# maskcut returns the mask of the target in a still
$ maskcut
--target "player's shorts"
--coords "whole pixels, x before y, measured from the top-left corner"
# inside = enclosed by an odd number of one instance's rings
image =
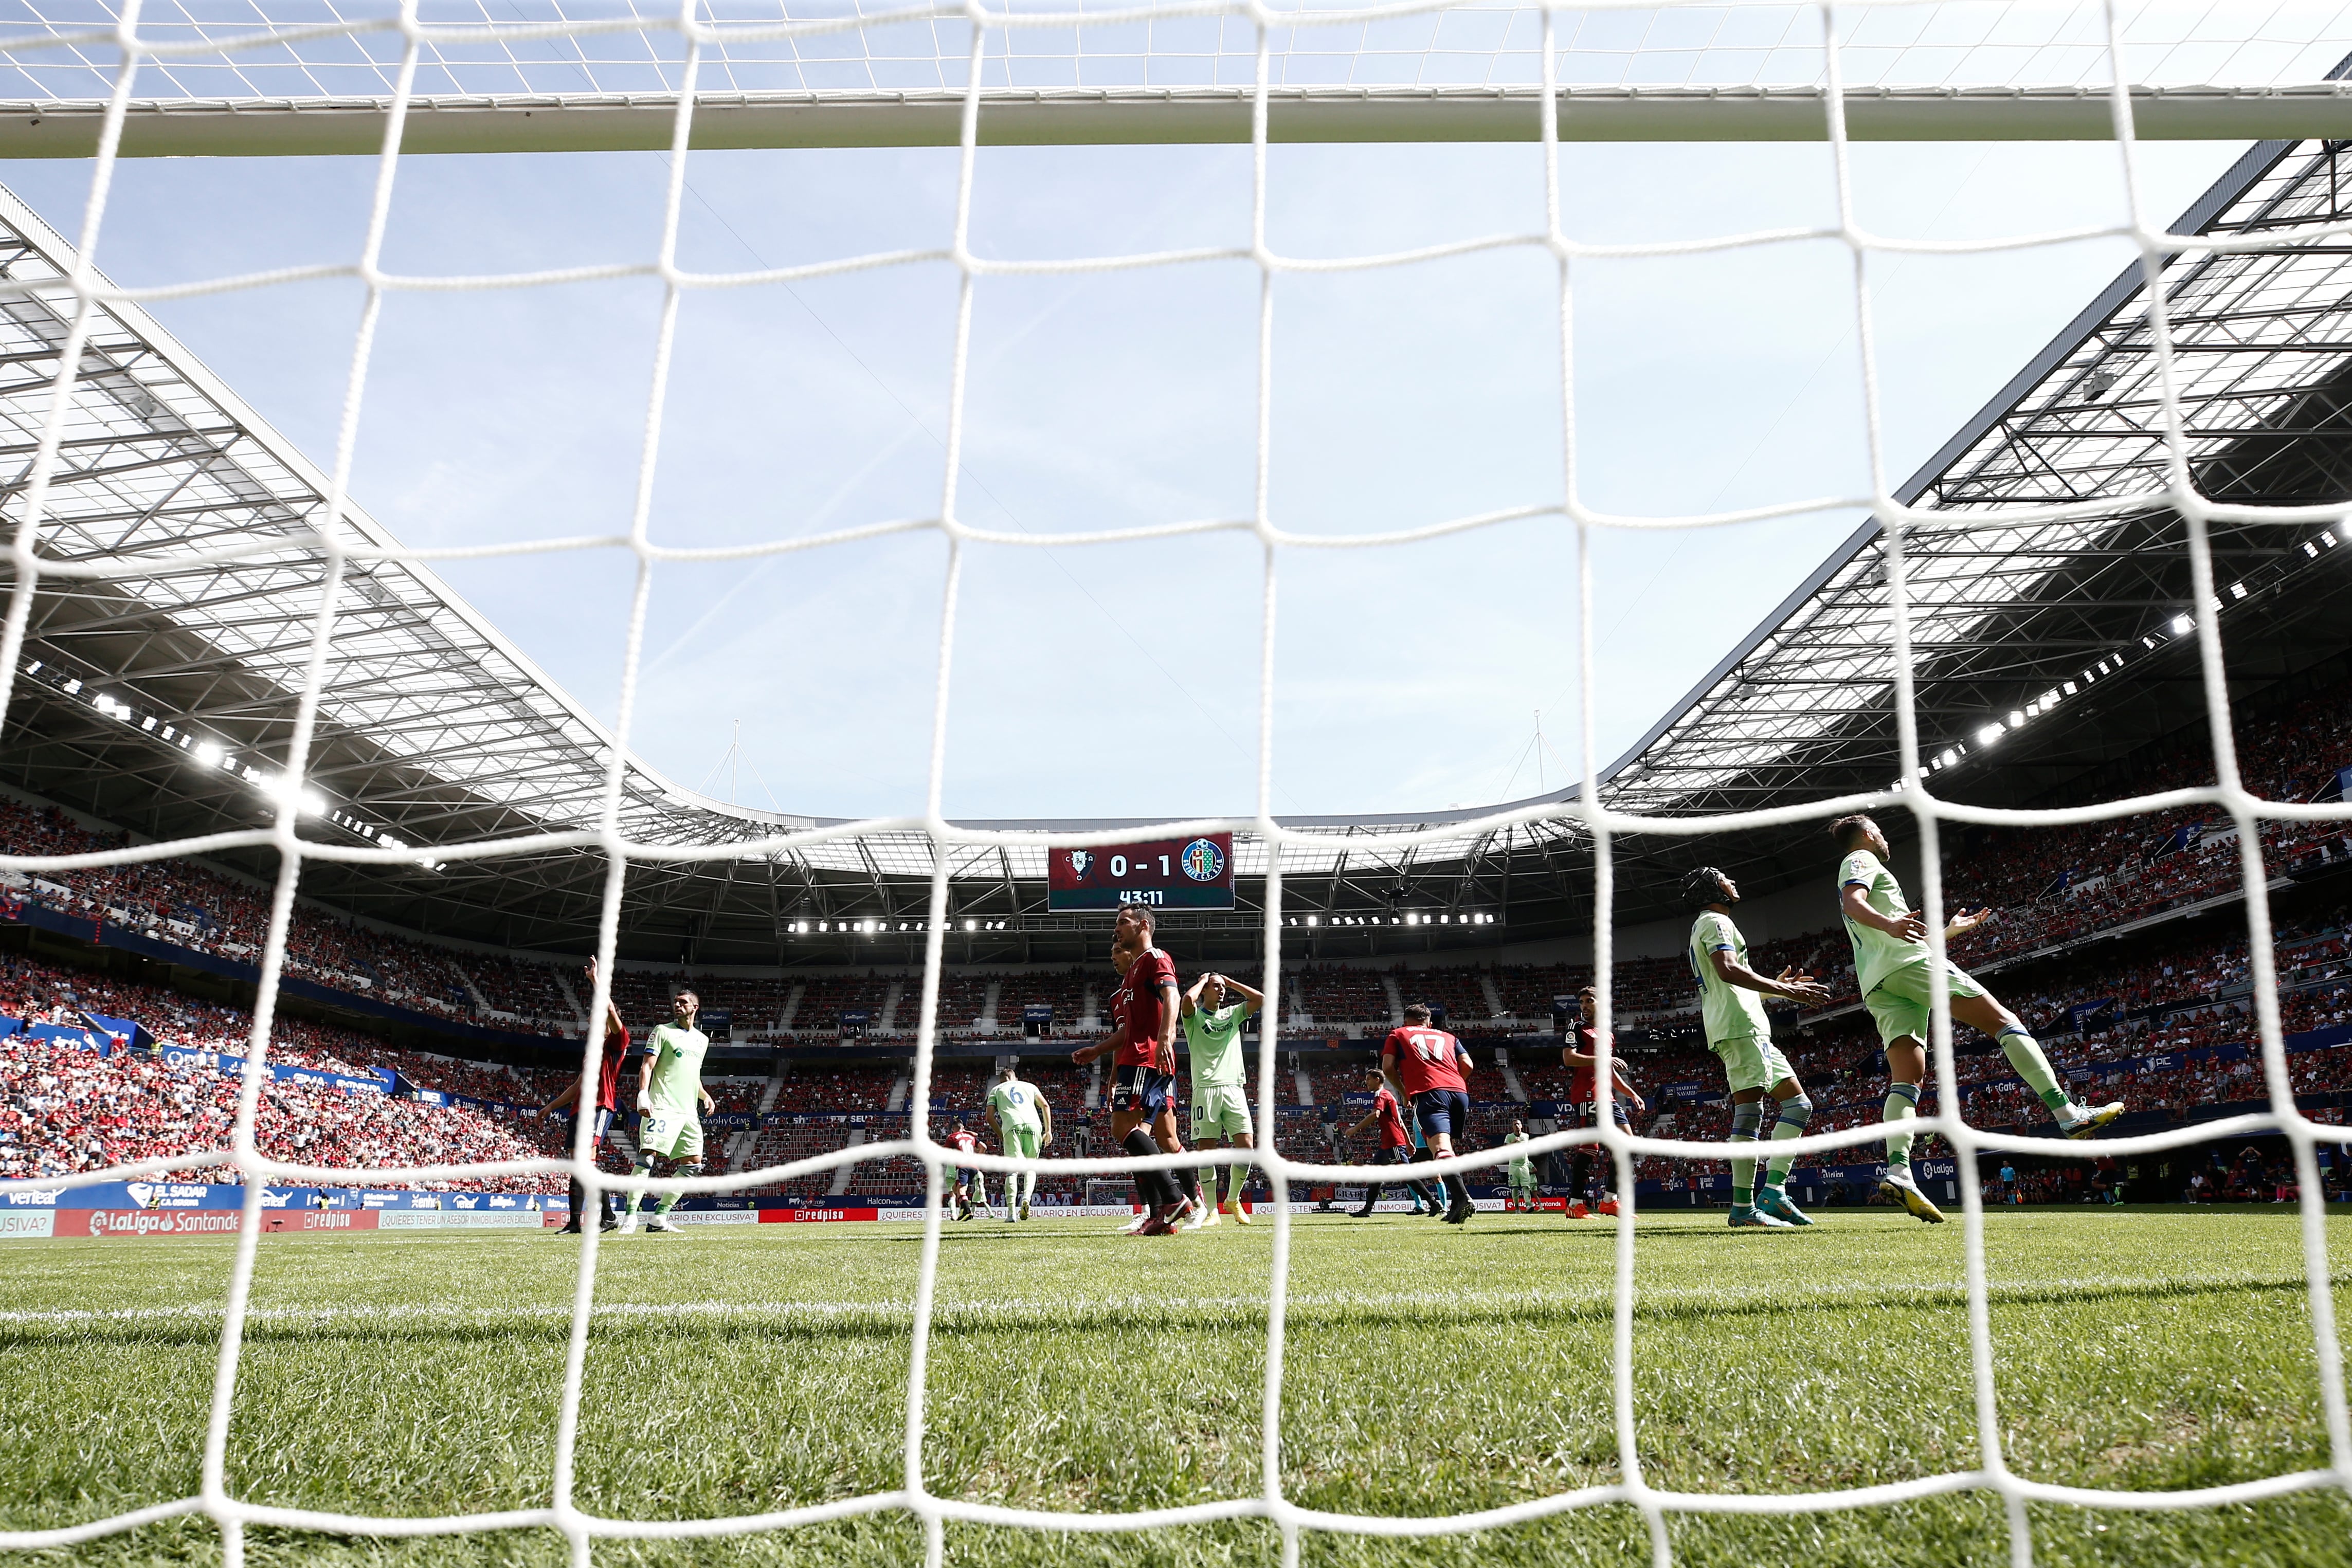
[[[1420,1127],[1425,1136],[1451,1135],[1457,1132],[1466,1134],[1469,1127],[1469,1102],[1466,1092],[1458,1090],[1436,1089],[1423,1092],[1413,1097],[1413,1105]]]
[[[607,1135],[614,1113],[612,1108],[600,1106],[596,1109],[592,1125],[590,1150],[592,1155],[601,1149]],[[562,1148],[568,1155],[577,1135],[578,1115],[569,1112],[562,1115]]]
[[[1242,1089],[1222,1086],[1196,1087],[1191,1105],[1191,1137],[1196,1142],[1211,1135],[1245,1134],[1251,1131],[1249,1112],[1245,1097]]]
[[[640,1117],[637,1137],[638,1151],[642,1156],[660,1155],[677,1162],[699,1159],[703,1151],[703,1134],[698,1118],[692,1113],[648,1112]]]
[[[1876,1025],[1884,1046],[1907,1038],[1926,1041],[1929,1031],[1931,1014],[1928,965],[1925,959],[1904,966],[1883,977],[1864,1000]],[[1986,990],[1963,971],[1948,964],[1945,973],[1948,994],[1958,1000],[1986,997]]]
[[[1034,1158],[1039,1155],[1042,1129],[1034,1124],[1003,1121],[1000,1123],[1001,1150],[1005,1156]]]
[[[1577,1126],[1599,1126],[1598,1107],[1594,1101],[1575,1102],[1574,1110]],[[1609,1103],[1612,1118],[1618,1126],[1631,1132],[1632,1124],[1622,1102],[1612,1098]]]
[[[1513,1161],[1509,1166],[1507,1185],[1515,1188],[1533,1187],[1536,1184],[1531,1164],[1524,1161]]]
[[[1722,1060],[1729,1089],[1735,1092],[1753,1089],[1765,1089],[1794,1075],[1787,1060],[1769,1036],[1733,1036],[1709,1041],[1710,1048]]]
[[[1116,1066],[1110,1104],[1114,1111],[1139,1110],[1154,1116],[1171,1106],[1174,1076],[1137,1063]]]

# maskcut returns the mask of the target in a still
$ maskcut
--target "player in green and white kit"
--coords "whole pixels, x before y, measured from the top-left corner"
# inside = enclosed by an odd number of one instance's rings
[[[1508,1168],[1509,1206],[1520,1212],[1532,1212],[1535,1207],[1536,1183],[1531,1161],[1522,1155],[1511,1159]],[[1523,1120],[1514,1119],[1511,1132],[1501,1140],[1506,1145],[1524,1144],[1528,1138]]]
[[[1885,863],[1891,854],[1885,836],[1871,818],[1857,813],[1833,821],[1830,830],[1843,858],[1837,873],[1841,908],[1853,944],[1859,988],[1885,1046],[1890,1082],[1883,1118],[1892,1125],[1914,1118],[1925,1075],[1932,998],[1924,915],[1908,908],[1898,883]],[[1943,978],[1951,1017],[1995,1039],[2014,1070],[2050,1110],[2066,1137],[2084,1138],[2122,1115],[2121,1101],[2093,1108],[2074,1103],[2062,1087],[2043,1051],[2019,1018],[1964,972],[1948,962]],[[1943,1215],[1917,1186],[1908,1166],[1912,1134],[1899,1131],[1887,1136],[1887,1172],[1880,1189],[1900,1200],[1911,1214],[1927,1223],[1940,1222]],[[1944,933],[1947,943],[1993,917],[1990,909],[1957,911]]]
[[[1193,1147],[1203,1147],[1211,1136],[1221,1136],[1227,1147],[1254,1147],[1241,1040],[1244,1021],[1263,1007],[1263,994],[1226,976],[1206,972],[1183,995],[1179,1014],[1187,1041],[1192,1082],[1191,1128]],[[1216,1203],[1202,1202],[1200,1212],[1182,1226],[1189,1230],[1216,1226],[1222,1214],[1229,1214],[1244,1226],[1252,1223],[1240,1197],[1247,1168],[1236,1163],[1227,1166],[1223,1199]],[[1216,1179],[1213,1167],[1202,1167],[1202,1184],[1213,1196]]]
[[[1685,893],[1696,911],[1686,955],[1701,987],[1703,1022],[1709,1046],[1723,1060],[1732,1106],[1731,1143],[1753,1142],[1761,1129],[1764,1099],[1769,1092],[1775,1106],[1774,1142],[1801,1136],[1814,1107],[1784,1056],[1772,1042],[1769,1021],[1762,999],[1766,995],[1815,1004],[1828,1000],[1827,988],[1790,967],[1769,978],[1748,966],[1748,946],[1729,913],[1740,896],[1735,881],[1716,867],[1701,867],[1685,878]],[[1769,1160],[1761,1190],[1754,1190],[1755,1159],[1731,1159],[1733,1187],[1729,1223],[1734,1228],[1796,1228],[1813,1223],[1787,1197],[1782,1186],[1793,1159],[1786,1155]]]
[[[1035,1158],[1053,1140],[1051,1109],[1034,1086],[1019,1079],[1014,1066],[1009,1062],[1001,1070],[986,1101],[999,1125],[1003,1153],[1007,1156]],[[1031,1200],[1035,1183],[1035,1172],[1026,1171],[1007,1176],[1005,1186],[1006,1219],[1030,1220]],[[1015,1187],[1018,1191],[1017,1210],[1015,1205]]]
[[[699,1074],[709,1040],[695,1025],[699,1005],[698,993],[682,987],[674,993],[672,1019],[653,1029],[644,1046],[638,1094],[637,1168],[639,1176],[649,1176],[656,1155],[672,1162],[675,1175],[691,1177],[703,1173],[703,1134],[697,1110],[713,1110],[716,1104],[700,1084]],[[664,1194],[646,1228],[648,1233],[677,1233],[679,1228],[667,1218],[681,1195],[672,1192]],[[620,1235],[635,1231],[642,1193],[631,1191],[619,1228]]]

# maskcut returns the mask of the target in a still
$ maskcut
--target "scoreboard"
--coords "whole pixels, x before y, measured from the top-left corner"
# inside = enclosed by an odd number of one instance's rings
[[[1048,908],[1052,911],[1111,911],[1128,903],[1173,909],[1231,909],[1235,903],[1232,833],[1221,832],[1194,837],[1086,848],[1055,848],[1048,852]]]

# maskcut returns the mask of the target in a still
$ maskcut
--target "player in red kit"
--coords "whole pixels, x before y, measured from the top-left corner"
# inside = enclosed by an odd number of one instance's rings
[[[597,1080],[596,1105],[591,1123],[587,1157],[593,1161],[603,1147],[610,1123],[616,1111],[619,1077],[631,1046],[630,1037],[608,995]],[[582,1234],[586,1188],[576,1176],[570,1182],[570,1218],[562,1231],[569,1234]],[[578,1103],[582,1084],[576,1077],[556,1099],[541,1109],[542,1118]],[[567,1118],[562,1146],[572,1154],[578,1134],[578,1112]],[[600,1199],[600,1229],[616,1229],[619,1222],[611,1213],[608,1197]],[[593,961],[584,969],[592,992],[596,981],[597,967]]]
[[[957,1209],[957,1218],[969,1220],[975,1212],[968,1183],[976,1180],[980,1185],[980,1198],[982,1205],[986,1203],[985,1175],[957,1164],[951,1166],[954,1172],[952,1198]],[[948,1146],[966,1155],[982,1152],[985,1146],[982,1139],[958,1119],[943,1142]]]
[[[1597,988],[1587,985],[1579,993],[1580,1019],[1570,1041],[1562,1048],[1562,1060],[1572,1074],[1571,1102],[1578,1125],[1600,1126],[1599,1096],[1596,1085],[1599,1048]],[[1612,1092],[1606,1098],[1616,1124],[1630,1133],[1633,1129],[1619,1095],[1630,1100],[1637,1111],[1647,1107],[1625,1074],[1622,1061],[1612,1051]],[[1582,1218],[1589,1215],[1584,1201],[1593,1145],[1576,1145],[1570,1161],[1572,1172],[1569,1218]],[[1614,1200],[1602,1200],[1600,1211],[1612,1216],[1616,1211]]]
[[[1371,1162],[1374,1166],[1412,1164],[1412,1145],[1406,1129],[1399,1102],[1379,1068],[1368,1069],[1367,1082],[1373,1092],[1373,1109],[1347,1131],[1351,1139],[1376,1126],[1382,1145]],[[1423,1211],[1419,1206],[1425,1203],[1428,1215],[1437,1215],[1444,1206],[1422,1183],[1408,1180],[1404,1183],[1414,1197],[1416,1215]],[[1370,1217],[1381,1195],[1382,1183],[1370,1179],[1361,1207],[1349,1212],[1356,1218]]]
[[[1410,1102],[1436,1159],[1452,1158],[1455,1134],[1468,1134],[1469,1105],[1465,1071],[1470,1064],[1469,1054],[1454,1034],[1432,1026],[1429,1007],[1416,1002],[1404,1009],[1404,1023],[1391,1031],[1382,1048],[1382,1075],[1400,1085],[1404,1098]],[[1462,1224],[1475,1211],[1465,1178],[1455,1174],[1443,1178],[1450,1201],[1445,1218],[1448,1223]]]
[[[1114,1052],[1111,1135],[1120,1147],[1138,1157],[1183,1151],[1174,1121],[1175,1041],[1181,1001],[1172,959],[1151,943],[1157,921],[1148,907],[1131,904],[1121,908],[1113,933],[1112,962],[1121,979],[1111,1001],[1115,1030],[1103,1042],[1073,1052],[1075,1061],[1092,1062],[1107,1051]],[[1197,1202],[1197,1173],[1186,1166],[1179,1171],[1146,1170],[1136,1172],[1136,1187],[1146,1216],[1134,1232],[1144,1235],[1172,1234],[1175,1221]]]

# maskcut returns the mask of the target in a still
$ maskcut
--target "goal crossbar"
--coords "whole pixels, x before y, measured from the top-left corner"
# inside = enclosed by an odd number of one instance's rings
[[[1243,86],[983,89],[977,140],[983,146],[1249,143],[1255,89]],[[1266,89],[1269,142],[1539,141],[1541,88],[1532,86],[1274,86]],[[402,151],[418,153],[667,150],[673,142],[677,93],[417,96],[410,100]],[[698,150],[957,146],[966,95],[959,89],[708,92],[697,94],[690,144]],[[127,105],[118,152],[123,156],[380,155],[392,98],[364,96],[138,99]],[[1827,139],[1824,88],[1787,87],[1559,89],[1560,140],[1599,141],[1818,141]],[[2115,133],[2110,91],[2098,87],[1849,88],[1843,96],[1849,139],[1894,141],[2110,141]],[[2271,87],[2140,86],[2130,89],[2136,137],[2153,141],[2352,138],[2352,82],[2325,81]],[[0,158],[88,158],[97,152],[106,108],[100,100],[0,100]]]

